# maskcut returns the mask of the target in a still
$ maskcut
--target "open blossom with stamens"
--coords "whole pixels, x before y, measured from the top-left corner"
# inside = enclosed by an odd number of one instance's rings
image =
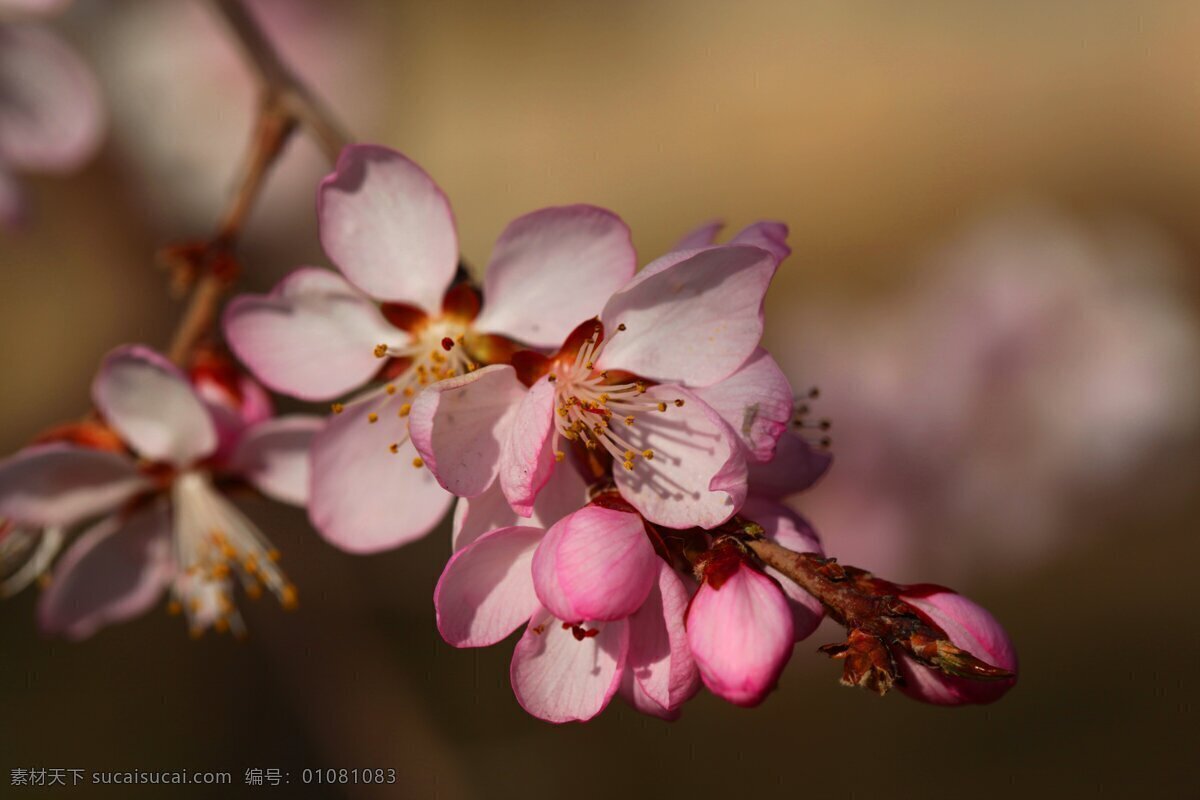
[[[791,391],[772,361],[757,347],[762,333],[762,299],[778,264],[778,255],[759,247],[739,244],[672,252],[650,264],[607,299],[597,318],[580,324],[553,356],[526,351],[515,354],[512,366],[496,365],[431,387],[413,406],[412,435],[418,451],[442,484],[462,496],[481,494],[496,480],[515,512],[527,516],[558,463],[570,450],[614,468],[614,480],[623,497],[651,522],[675,528],[714,527],[729,519],[744,500],[747,452],[769,458],[791,412]],[[769,400],[763,405],[746,400],[755,395]],[[759,422],[758,408],[770,409]]]
[[[229,305],[223,327],[233,350],[268,387],[307,400],[331,400],[361,389],[353,399],[334,406],[335,415],[314,442],[311,518],[327,539],[349,551],[366,552],[393,547],[425,534],[440,520],[452,500],[424,466],[409,437],[409,415],[424,387],[509,359],[515,341],[531,347],[555,347],[579,322],[596,314],[607,297],[632,276],[636,261],[627,227],[610,211],[583,205],[543,209],[514,220],[498,239],[485,276],[482,301],[469,286],[454,283],[458,262],[457,236],[449,202],[427,173],[398,153],[376,145],[349,146],[320,188],[318,210],[322,245],[342,274],[314,268],[297,269],[268,295],[239,297]],[[496,389],[515,394],[514,382]]]
[[[277,564],[278,553],[258,529],[226,496],[227,490],[242,483],[284,503],[303,504],[308,490],[307,448],[320,419],[308,416],[272,417],[264,392],[252,383],[202,361],[189,378],[157,353],[139,346],[125,346],[108,354],[93,384],[93,399],[102,419],[68,427],[0,462],[0,514],[16,527],[51,532],[89,525],[61,557],[38,609],[44,629],[73,638],[85,638],[103,626],[142,613],[169,588],[172,609],[186,613],[192,631],[244,629],[232,599],[235,581],[252,597],[267,588],[287,607],[296,604],[296,591]]]
[[[55,34],[31,18],[56,10],[65,4],[59,0],[0,0],[0,224],[18,224],[24,211],[23,195],[13,172],[58,173],[75,169],[96,151],[104,125],[104,117],[95,78],[76,53]]]

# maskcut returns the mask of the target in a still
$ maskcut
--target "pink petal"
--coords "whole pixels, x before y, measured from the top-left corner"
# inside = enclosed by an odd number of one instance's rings
[[[553,447],[555,436],[554,416],[555,388],[544,376],[531,387],[518,408],[503,445],[499,474],[500,484],[505,495],[514,510],[523,517],[531,516],[534,502],[542,488],[547,482],[555,466]]]
[[[68,171],[77,168],[95,152],[101,140],[105,121],[96,81],[86,65],[73,50],[49,29],[34,24],[11,24],[0,27],[0,161],[19,170],[46,172]]]
[[[417,453],[408,438],[406,421],[398,416],[402,394],[382,401],[378,395],[346,407],[342,413],[333,416],[312,442],[312,483],[309,504],[310,519],[327,540],[346,551],[366,553],[393,548],[424,536],[442,519],[453,497],[440,486],[427,469],[413,467]],[[368,423],[369,413],[378,414],[378,423]],[[399,445],[395,454],[389,449],[392,443]]]
[[[481,494],[493,483],[499,469],[501,449],[513,419],[527,393],[526,387],[517,379],[514,369],[507,365],[493,365],[474,372],[435,383],[420,394],[413,403],[409,419],[410,431],[414,445],[435,477],[447,490],[460,497],[471,497]]]
[[[343,150],[334,172],[324,179],[318,192],[318,215],[321,241],[327,255],[355,285],[375,299],[419,306],[429,312],[440,312],[443,295],[454,275],[458,265],[458,244],[453,214],[444,193],[420,167],[396,151],[376,145],[352,145]]]
[[[649,411],[637,414],[633,427],[621,426],[620,435],[632,445],[637,454],[631,471],[615,465],[614,479],[623,497],[652,522],[674,528],[714,527],[728,520],[746,497],[746,466],[741,444],[718,415],[695,395],[678,386],[661,385],[652,387],[641,397],[651,402],[660,400],[668,406],[665,412]],[[641,456],[646,450],[653,451],[652,460]],[[675,405],[677,398],[685,403],[680,408]]]
[[[131,618],[148,610],[159,598],[173,570],[170,558],[170,522],[165,503],[158,502],[137,512],[124,521],[116,516],[104,519],[85,532],[65,553],[56,567],[49,587],[40,598],[38,610],[39,623],[46,632],[78,640],[88,637],[104,626]]]
[[[218,445],[217,432],[210,413],[185,376],[162,356],[148,348],[137,345],[129,345],[113,349],[104,359],[92,387],[93,401],[105,419],[134,451],[147,459],[171,463],[176,466],[187,466],[213,453]]]
[[[646,600],[657,578],[659,560],[649,539],[641,518],[635,514],[594,506],[589,506],[563,518],[549,529],[533,560],[534,586],[543,605],[562,620],[621,620],[636,611]]]
[[[690,231],[674,244],[671,250],[678,251],[691,250],[704,248],[714,244],[719,233],[725,226],[725,221],[717,219],[705,223]]]
[[[14,527],[0,521],[0,598],[14,596],[49,570],[65,539],[65,530],[61,527],[50,527],[45,529]]]
[[[459,499],[456,506],[453,530],[453,548],[457,550],[469,544],[486,532],[504,527],[527,525],[545,530],[567,515],[582,508],[588,501],[588,487],[579,471],[572,463],[565,462],[556,466],[550,478],[533,505],[531,516],[527,519],[518,515],[507,501],[498,482],[476,497]]]
[[[373,353],[377,344],[402,345],[408,340],[407,334],[388,324],[374,303],[335,272],[308,267],[291,272],[269,295],[243,295],[234,299],[226,309],[223,322],[226,339],[234,353],[264,383],[276,391],[307,400],[329,400],[356,388],[376,375],[382,363]]]
[[[634,276],[636,257],[627,225],[612,212],[586,204],[541,209],[514,220],[499,237],[485,275],[484,290],[485,304],[474,325],[479,330],[498,333],[535,347],[557,347],[579,323],[598,315],[606,299]]]
[[[754,706],[761,702],[773,688],[791,653],[794,640],[791,611],[779,586],[775,581],[742,563],[717,589],[707,580],[693,598],[687,619],[688,641],[705,685],[714,693],[737,705]]]
[[[150,488],[151,483],[138,472],[135,462],[125,455],[62,444],[31,446],[0,462],[0,517],[35,526],[72,525],[92,516],[111,511],[139,492]]]
[[[953,644],[992,665],[1016,672],[1018,664],[1014,645],[1004,629],[989,611],[959,594],[947,590],[921,594],[901,594],[902,599],[928,615],[932,621],[944,630]],[[900,668],[906,684],[899,687],[903,693],[921,701],[940,705],[983,704],[995,701],[1015,685],[1016,679],[993,681],[975,681],[949,676],[919,664],[905,654],[900,657]]]
[[[247,376],[241,376],[236,388],[241,396],[236,396],[225,383],[204,372],[193,372],[191,378],[193,388],[203,401],[211,417],[218,435],[218,447],[209,460],[218,464],[226,463],[249,426],[272,416],[273,408],[269,396],[258,382]]]
[[[480,647],[495,644],[510,634],[540,608],[531,577],[531,562],[536,547],[544,533],[543,529],[527,527],[510,527],[489,532],[455,554],[446,565],[434,593],[438,630],[446,641],[456,647]]]
[[[685,622],[690,596],[683,582],[670,565],[660,560],[657,580],[645,603],[629,618],[630,646],[627,668],[641,692],[665,712],[676,712],[700,688],[700,676],[688,643]]]
[[[780,498],[805,490],[814,484],[828,469],[832,462],[832,455],[828,450],[816,448],[798,435],[786,432],[779,438],[774,459],[765,463],[750,463],[749,468],[749,481],[754,494],[765,497]]]
[[[773,221],[761,221],[748,226],[733,237],[728,244],[735,245],[748,245],[758,247],[770,252],[778,265],[792,253],[787,241],[789,230],[787,225],[781,222]]]
[[[510,677],[517,700],[528,713],[552,723],[589,720],[604,709],[618,688],[628,646],[628,633],[625,621],[584,623],[582,629],[599,631],[596,635],[579,639],[549,612],[539,609],[531,618],[525,633],[516,645],[510,669]]]
[[[815,532],[806,520],[791,509],[772,500],[760,498],[750,495],[739,513],[740,517],[756,522],[763,527],[765,537],[795,552],[808,552],[824,555],[823,548]],[[806,638],[814,632],[824,617],[824,607],[815,598],[774,568],[766,567],[766,573],[778,581],[787,598],[792,611],[795,640],[799,641]]]
[[[675,381],[694,386],[708,386],[732,374],[753,353],[761,338],[763,327],[762,301],[777,265],[770,254],[755,247],[727,246],[703,250],[612,296],[600,314],[606,332],[614,332],[620,324],[626,324],[626,332],[610,336],[598,363],[598,368],[625,370],[656,381]]]
[[[747,450],[749,458],[755,461],[769,461],[774,455],[777,441],[787,430],[794,413],[794,396],[788,380],[772,357],[759,347],[741,367],[727,378],[711,386],[696,389],[694,393],[717,412],[739,436]]]
[[[324,427],[325,419],[312,415],[290,415],[269,420],[253,426],[246,432],[233,455],[228,469],[244,478],[265,495],[280,502],[303,506],[307,502],[310,485],[310,449],[316,433]]]
[[[680,709],[669,711],[648,695],[642,685],[634,677],[633,671],[627,667],[622,672],[621,679],[618,692],[625,701],[638,712],[672,722],[679,719],[682,713]]]

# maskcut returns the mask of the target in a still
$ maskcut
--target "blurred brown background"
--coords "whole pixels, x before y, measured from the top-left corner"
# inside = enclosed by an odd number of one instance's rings
[[[1170,249],[1174,271],[1163,285],[1176,304],[1159,314],[1195,315],[1200,258],[1199,9],[1194,3],[1036,2],[501,2],[293,4],[257,3],[301,71],[326,94],[358,138],[397,146],[424,166],[450,195],[466,258],[480,267],[506,221],[537,206],[582,201],[613,208],[629,222],[645,262],[697,223],[720,215],[736,226],[764,216],[789,222],[793,249],[768,298],[768,342],[798,384],[847,385],[861,365],[836,321],[801,345],[794,322],[827,307],[858,309],[857,320],[904,301],[929,278],[927,254],[1015,197],[1049,205],[1085,231],[1103,231],[1114,216],[1136,219]],[[298,512],[255,508],[303,596],[299,612],[246,603],[250,641],[188,640],[182,623],[158,612],[75,645],[41,639],[34,625],[35,591],[0,604],[0,767],[231,770],[239,793],[324,797],[894,796],[1063,797],[1194,796],[1200,646],[1190,578],[1199,554],[1195,418],[1177,413],[1158,421],[1153,443],[1079,506],[1059,509],[1054,549],[958,569],[934,559],[920,578],[951,583],[993,610],[1013,635],[1023,662],[1020,685],[994,707],[945,710],[838,688],[835,667],[813,651],[838,633],[827,628],[799,646],[777,692],[753,712],[702,697],[674,725],[640,717],[616,702],[591,724],[553,728],[524,715],[507,685],[508,644],[478,653],[444,645],[433,627],[431,591],[449,547],[444,530],[402,551],[366,558],[343,555],[316,538]],[[36,208],[28,230],[0,239],[3,452],[85,407],[92,368],[108,348],[131,339],[163,346],[177,310],[151,257],[159,245],[204,234],[216,217],[252,116],[248,77],[203,10],[186,2],[79,2],[58,24],[96,67],[111,110],[109,143],[82,174],[30,181]],[[245,235],[246,289],[263,290],[298,263],[326,263],[316,243],[311,189],[324,168],[310,144],[297,145]],[[396,767],[400,782],[387,789],[298,787],[303,767]],[[288,769],[287,790],[239,786],[247,767]],[[855,435],[833,390],[818,409],[835,421],[835,440]],[[969,517],[952,530],[929,531],[971,554]],[[935,427],[938,422],[916,388],[910,418]],[[79,787],[76,794],[166,796],[147,787],[125,792]],[[840,535],[813,514],[833,553]],[[1021,487],[994,486],[1019,507]]]

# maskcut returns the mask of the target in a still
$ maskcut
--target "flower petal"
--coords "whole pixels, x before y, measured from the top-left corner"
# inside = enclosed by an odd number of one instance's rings
[[[701,684],[699,673],[688,643],[685,622],[690,596],[684,583],[669,564],[659,559],[657,580],[645,603],[630,618],[630,646],[627,668],[641,692],[665,712],[675,712],[698,691]]]
[[[468,374],[440,381],[427,388],[413,401],[409,422],[413,443],[432,473],[443,487],[459,497],[472,497],[480,494],[492,484],[499,470],[501,450],[513,418],[527,392],[510,365],[493,365]]]
[[[187,466],[213,453],[218,445],[217,431],[207,407],[178,368],[154,351],[140,345],[127,345],[115,349],[105,357],[92,387],[93,400],[105,419],[135,452],[149,460],[168,462],[176,466]]]
[[[603,209],[585,204],[541,209],[514,220],[499,237],[484,277],[485,304],[474,326],[480,330],[501,334],[533,346],[550,348],[558,346],[578,324],[598,314],[606,299],[633,277],[636,267],[636,256],[628,227],[617,215]]]
[[[615,331],[621,323],[627,325],[624,334],[611,336],[597,364],[599,368],[625,370],[656,381],[676,381],[693,386],[708,386],[732,374],[756,350],[763,331],[762,300],[777,266],[772,255],[756,247],[724,246],[703,250],[612,296],[600,315],[606,331]]]
[[[354,389],[371,379],[381,367],[373,349],[381,343],[399,347],[409,339],[406,333],[388,324],[375,304],[343,278],[330,270],[307,267],[290,272],[269,295],[239,295],[226,308],[223,321],[225,336],[232,350],[257,378],[275,391],[312,401],[332,399]]]
[[[137,493],[150,487],[150,482],[138,472],[135,462],[125,455],[62,444],[48,444],[26,448],[0,463],[0,517],[35,526],[72,525],[94,515],[111,511]]]
[[[694,393],[716,411],[739,437],[747,449],[748,457],[755,461],[769,461],[774,455],[777,441],[788,428],[794,413],[794,397],[790,384],[775,360],[763,348],[758,348],[744,364],[730,376],[711,386],[696,389]]]
[[[787,240],[789,230],[787,225],[781,222],[773,221],[759,221],[748,226],[737,234],[730,240],[729,245],[748,245],[758,247],[772,254],[777,265],[786,259],[792,252]]]
[[[425,171],[395,150],[375,145],[352,145],[344,149],[333,172],[323,180],[318,193],[318,213],[321,242],[327,255],[355,285],[375,299],[414,305],[433,313],[440,310],[444,293],[458,268],[458,244],[454,219],[446,196]]]
[[[303,506],[307,502],[310,485],[310,449],[315,435],[325,424],[325,419],[312,415],[291,415],[265,421],[249,428],[232,456],[228,469],[244,478],[264,494],[280,502]]]
[[[504,527],[527,525],[545,530],[567,515],[582,508],[588,501],[588,487],[579,471],[572,463],[565,462],[556,466],[547,483],[533,504],[531,516],[527,519],[518,515],[507,501],[498,482],[476,497],[459,499],[456,506],[453,530],[453,549],[459,550],[489,531]]]
[[[750,495],[739,513],[741,517],[762,525],[767,538],[795,552],[824,554],[823,548],[815,532],[806,520],[791,509],[774,501]],[[778,581],[789,602],[792,611],[795,640],[799,641],[806,638],[814,632],[824,617],[824,608],[819,601],[781,573],[771,567],[766,567],[766,573]]]
[[[501,488],[513,509],[523,517],[529,517],[538,494],[547,482],[555,466],[553,444],[555,435],[554,416],[555,388],[544,376],[534,384],[523,399],[512,421],[502,449],[499,476]]]
[[[115,516],[104,519],[85,532],[65,553],[56,567],[50,585],[40,598],[38,609],[39,624],[47,632],[78,640],[89,636],[106,625],[125,620],[143,613],[159,598],[173,571],[170,556],[170,522],[165,503],[157,502],[125,519]]]
[[[346,407],[343,412],[332,417],[324,429],[314,437],[312,449],[312,484],[309,503],[310,520],[328,541],[345,550],[361,554],[393,548],[426,535],[442,519],[453,497],[440,486],[427,469],[413,467],[417,453],[408,438],[406,421],[397,415],[403,399],[400,395],[381,403],[378,395]],[[368,420],[371,413],[377,414],[378,422],[372,425]],[[398,445],[394,454],[389,447]]]
[[[828,450],[815,448],[802,437],[793,433],[784,433],[778,440],[774,457],[767,463],[749,463],[749,483],[755,495],[779,499],[809,488],[827,471],[832,462],[832,455]]]
[[[96,80],[86,65],[70,47],[49,29],[35,24],[7,24],[0,28],[0,125],[0,162],[19,170],[58,172],[76,169],[95,152],[101,140],[105,121]]]
[[[794,640],[791,611],[779,586],[775,581],[745,564],[740,564],[717,588],[707,579],[693,598],[687,617],[688,641],[705,685],[714,693],[737,705],[754,706],[761,702],[773,688],[791,653]]]
[[[623,497],[652,522],[674,528],[714,527],[726,521],[737,511],[746,495],[746,465],[741,446],[733,433],[717,414],[695,395],[678,386],[661,385],[652,387],[641,397],[650,401],[660,400],[666,405],[667,411],[639,413],[633,426],[622,427],[621,434],[637,453],[631,471],[615,466],[614,479]],[[652,452],[652,459],[641,457],[647,450]],[[675,400],[684,404],[676,407]]]
[[[641,518],[636,514],[595,506],[589,506],[563,518],[551,527],[533,559],[533,580],[540,602],[559,618],[567,621],[623,619],[636,611],[645,601],[656,581],[660,562],[649,539]]]
[[[528,627],[516,646],[510,668],[510,677],[517,700],[528,713],[552,723],[589,720],[605,708],[618,687],[628,647],[628,630],[624,621],[581,624],[580,630],[599,631],[594,635],[577,638],[574,631],[542,608],[531,617]]]
[[[717,236],[725,226],[725,221],[717,219],[705,223],[690,231],[678,240],[672,248],[672,251],[694,250],[714,245]]]
[[[45,529],[12,527],[0,522],[0,598],[9,597],[18,593],[35,580],[47,572],[65,541],[65,530],[61,527],[50,527]]]
[[[536,546],[545,533],[541,528],[509,527],[489,532],[455,554],[447,564],[435,588],[434,597],[438,629],[445,641],[457,647],[480,647],[495,644],[510,634],[540,608],[531,577],[531,562]]]

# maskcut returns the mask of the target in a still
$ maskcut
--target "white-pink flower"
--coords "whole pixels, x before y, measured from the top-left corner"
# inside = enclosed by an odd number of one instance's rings
[[[612,213],[590,206],[551,207],[516,219],[500,236],[486,272],[483,303],[467,285],[453,285],[459,261],[455,222],[447,198],[425,172],[397,152],[370,144],[346,148],[334,172],[321,184],[318,207],[321,242],[341,273],[305,267],[288,276],[270,295],[239,297],[229,305],[224,328],[232,349],[265,384],[280,392],[309,400],[330,400],[370,385],[334,417],[314,442],[311,520],[330,541],[350,551],[367,552],[393,547],[423,535],[441,519],[452,498],[425,469],[409,437],[409,412],[424,387],[508,357],[514,340],[533,347],[555,346],[581,321],[597,314],[606,298],[633,274],[636,259],[626,226]],[[523,388],[513,380],[494,389],[515,394]]]
[[[286,605],[295,603],[295,591],[275,562],[279,556],[255,525],[226,498],[224,486],[240,481],[283,503],[303,504],[308,488],[307,448],[320,419],[306,416],[271,418],[265,395],[250,382],[222,383],[216,375],[199,372],[194,383],[159,354],[139,346],[125,346],[108,354],[92,386],[95,406],[114,435],[115,445],[97,448],[66,441],[35,444],[0,463],[0,515],[19,528],[53,531],[89,525],[61,557],[38,609],[44,629],[73,638],[85,638],[103,626],[144,612],[167,588],[197,634],[210,626],[238,631],[243,624],[231,600],[235,578],[251,593],[267,587]]]
[[[411,424],[414,444],[442,485],[462,496],[480,495],[496,480],[513,509],[526,516],[559,462],[573,449],[613,461],[615,482],[623,497],[651,522],[671,527],[715,527],[733,515],[745,497],[746,457],[768,459],[791,414],[792,391],[771,358],[760,348],[763,296],[778,265],[778,255],[759,247],[739,244],[672,252],[646,267],[606,300],[597,318],[579,325],[553,356],[518,352],[513,366],[497,365],[435,385],[414,403]]]
[[[45,26],[30,19],[55,10],[65,3],[46,0],[0,0],[0,222],[10,225],[18,223],[24,212],[23,196],[15,172],[61,173],[78,167],[97,150],[104,126],[104,114],[95,80],[90,70],[70,47]]]

